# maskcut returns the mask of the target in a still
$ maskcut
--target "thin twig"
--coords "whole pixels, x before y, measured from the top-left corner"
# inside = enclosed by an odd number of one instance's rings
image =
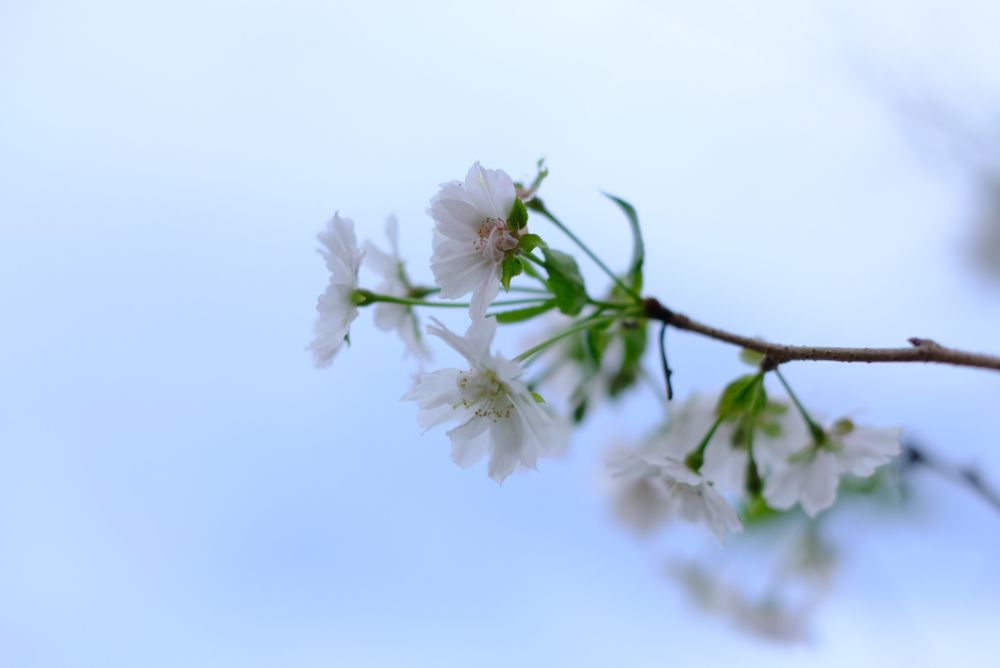
[[[912,442],[908,442],[903,445],[904,463],[911,467],[921,466],[940,475],[949,480],[968,489],[977,495],[995,510],[1000,512],[1000,493],[988,485],[976,468],[970,466],[958,467],[947,463],[937,457],[932,455],[922,447]]]
[[[661,328],[659,335],[659,345],[662,369],[664,374],[667,400],[670,401],[673,399],[673,389],[671,379],[673,372],[669,364],[666,349],[666,337],[667,323],[663,322]]]
[[[1000,356],[965,351],[940,345],[933,340],[913,337],[908,340],[912,347],[891,348],[799,346],[775,343],[736,334],[702,323],[669,309],[653,298],[646,298],[644,302],[646,316],[677,328],[761,353],[766,357],[761,365],[765,368],[774,368],[786,362],[803,360],[857,363],[912,362],[935,363],[1000,371]]]

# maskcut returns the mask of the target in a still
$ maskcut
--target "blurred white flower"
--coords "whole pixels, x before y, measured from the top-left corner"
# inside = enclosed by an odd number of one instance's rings
[[[719,574],[695,561],[670,563],[668,573],[676,577],[689,597],[704,610],[728,618],[738,627],[757,636],[771,640],[789,643],[806,642],[810,636],[808,627],[815,603],[811,600],[795,605],[779,597],[766,594],[761,597],[754,597],[734,584],[723,579]]]
[[[840,474],[835,455],[828,449],[815,447],[811,444],[798,452],[791,455],[769,475],[765,478],[764,498],[771,507],[784,510],[798,503],[810,517],[815,517],[818,512],[830,506],[834,502]]]
[[[799,503],[805,512],[811,517],[833,504],[841,475],[846,474],[861,477],[871,476],[878,468],[900,452],[898,428],[880,429],[855,425],[845,420],[838,421],[826,431],[823,443],[815,443],[801,417],[789,411],[783,422],[783,434],[772,445],[772,455],[766,465],[764,496],[770,507],[785,510]]]
[[[535,468],[537,457],[559,454],[566,434],[559,423],[539,404],[526,384],[520,378],[524,370],[519,363],[489,352],[497,327],[495,319],[481,318],[472,322],[464,337],[456,335],[434,318],[435,326],[427,326],[428,333],[439,337],[466,359],[470,370],[445,369],[419,375],[415,388],[402,398],[418,402],[421,409],[417,419],[425,430],[449,420],[457,420],[461,424],[447,432],[452,444],[452,458],[459,466],[470,467],[489,454],[488,474],[500,483],[517,468]]]
[[[834,424],[830,438],[842,447],[834,450],[841,472],[860,477],[867,477],[873,474],[875,470],[885,464],[893,457],[899,455],[901,449],[899,439],[901,430],[897,428],[876,428],[856,425],[844,421]]]
[[[375,290],[381,294],[403,298],[410,297],[412,287],[405,272],[404,263],[400,256],[398,237],[398,222],[395,216],[390,216],[387,221],[386,232],[390,245],[390,251],[386,253],[370,242],[365,243],[366,265],[384,279]],[[383,302],[375,304],[374,320],[377,327],[384,331],[396,331],[404,342],[408,351],[419,359],[425,360],[430,357],[430,352],[423,340],[419,328],[419,322],[412,306]]]
[[[657,523],[677,514],[687,522],[707,525],[722,542],[727,534],[742,531],[742,525],[736,512],[714,488],[711,482],[688,468],[684,463],[665,455],[628,449],[617,449],[608,456],[607,463],[609,474],[620,481],[615,505],[621,519],[635,529],[647,530]]]
[[[717,421],[718,396],[693,394],[682,403],[671,403],[670,412],[664,428],[656,433],[643,448],[647,451],[662,454],[681,461],[698,447]],[[728,493],[737,493],[744,489],[747,458],[746,449],[732,447],[734,428],[730,422],[722,422],[713,432],[704,452],[704,460],[699,472],[705,478],[711,481],[717,490]]]
[[[317,305],[318,318],[314,328],[314,339],[309,346],[318,367],[328,367],[348,336],[351,323],[359,315],[353,296],[358,287],[358,272],[364,253],[358,248],[353,221],[336,215],[329,221],[325,230],[317,236],[321,244],[320,252],[331,275],[326,291],[319,297]]]
[[[504,171],[483,169],[477,161],[469,170],[464,183],[455,181],[441,185],[439,193],[432,199],[428,213],[435,221],[431,267],[442,298],[454,299],[472,292],[470,314],[473,320],[482,317],[499,292],[502,262],[518,245],[517,231],[508,227],[508,220],[515,202],[515,187],[510,177]]]

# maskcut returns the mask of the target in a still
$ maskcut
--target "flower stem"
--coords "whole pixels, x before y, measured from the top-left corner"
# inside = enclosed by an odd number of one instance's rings
[[[565,234],[585,252],[614,282],[622,290],[638,302],[642,302],[640,295],[627,285],[580,239],[565,225],[559,220],[542,204],[540,200],[534,199],[532,203],[533,210],[539,213],[551,222]]]
[[[822,428],[815,422],[806,410],[793,390],[778,368],[774,368],[774,372],[789,395],[801,416],[805,422],[817,446],[822,445],[826,440],[826,435]]]
[[[624,316],[620,313],[605,316],[601,316],[602,309],[599,309],[592,315],[576,323],[554,336],[523,352],[514,358],[514,361],[524,362],[536,354],[544,350],[560,340],[575,333],[589,328],[597,324],[613,321]]]
[[[431,301],[426,300],[391,296],[372,293],[365,293],[367,300],[365,304],[379,302],[413,306],[440,307],[447,308],[467,308],[471,305],[467,302]],[[549,297],[540,295],[539,297],[509,300],[504,300],[492,302],[491,306],[508,306],[540,303],[546,301]]]
[[[704,461],[704,453],[708,444],[723,421],[724,417],[720,414],[701,441],[696,449],[687,455],[684,461],[687,467],[696,473],[699,473]]]
[[[618,302],[610,302],[592,299],[588,297],[587,299],[587,303],[605,309],[610,309],[619,310],[634,305]]]
[[[534,294],[544,295],[548,297],[552,296],[550,291],[545,288],[535,288],[524,286],[511,286],[507,292],[527,293]],[[411,291],[411,297],[418,298],[424,297],[436,294],[440,292],[440,288],[415,287]]]

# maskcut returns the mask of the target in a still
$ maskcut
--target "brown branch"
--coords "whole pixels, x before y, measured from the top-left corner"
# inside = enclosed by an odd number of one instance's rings
[[[764,355],[763,368],[772,369],[783,363],[801,360],[846,362],[851,363],[918,362],[944,364],[1000,371],[1000,357],[986,354],[965,351],[943,346],[930,339],[918,338],[909,338],[910,347],[890,348],[867,348],[800,346],[774,343],[729,332],[697,321],[667,308],[654,298],[646,298],[643,303],[647,317],[664,323],[670,326],[755,351]]]

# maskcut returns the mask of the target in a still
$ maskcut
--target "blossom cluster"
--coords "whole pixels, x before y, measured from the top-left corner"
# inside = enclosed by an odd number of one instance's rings
[[[614,273],[543,205],[536,192],[547,171],[543,169],[529,186],[515,183],[504,171],[485,169],[475,162],[463,180],[443,183],[426,210],[434,224],[430,268],[435,285],[424,286],[411,280],[399,249],[399,223],[392,217],[387,223],[388,251],[370,242],[359,246],[352,221],[335,214],[319,237],[320,251],[330,275],[326,291],[319,297],[314,337],[309,347],[318,366],[328,366],[350,338],[350,328],[362,308],[373,306],[376,327],[397,333],[422,369],[431,357],[426,334],[441,340],[464,360],[464,367],[422,371],[403,398],[418,404],[417,423],[426,430],[450,421],[451,458],[463,468],[487,459],[488,475],[498,482],[564,450],[571,423],[579,423],[605,398],[617,398],[644,377],[648,316],[641,296],[644,249],[635,209],[621,199],[609,198],[626,214],[633,237],[633,256],[625,273]],[[717,397],[694,396],[670,407],[668,420],[639,446],[614,450],[607,458],[607,469],[614,482],[614,511],[625,523],[645,532],[675,517],[707,526],[720,538],[742,529],[741,516],[756,505],[783,511],[798,505],[811,517],[833,504],[842,476],[867,477],[899,452],[898,431],[860,426],[844,419],[824,425],[797,401],[779,371],[761,367],[756,373],[738,378]],[[529,211],[551,222],[583,250],[612,279],[611,287],[597,298],[588,291],[573,255],[552,248],[528,223]],[[492,349],[497,327],[558,313],[559,329],[513,358]],[[422,330],[417,308],[467,307],[468,325],[463,334],[455,333],[435,318]],[[573,379],[563,415],[537,393],[559,375]],[[792,402],[769,400],[763,383],[771,370],[785,386]],[[363,289],[359,275],[363,265],[380,278],[376,290]],[[518,294],[518,299],[499,299],[501,292]],[[528,365],[545,360],[537,374]]]

